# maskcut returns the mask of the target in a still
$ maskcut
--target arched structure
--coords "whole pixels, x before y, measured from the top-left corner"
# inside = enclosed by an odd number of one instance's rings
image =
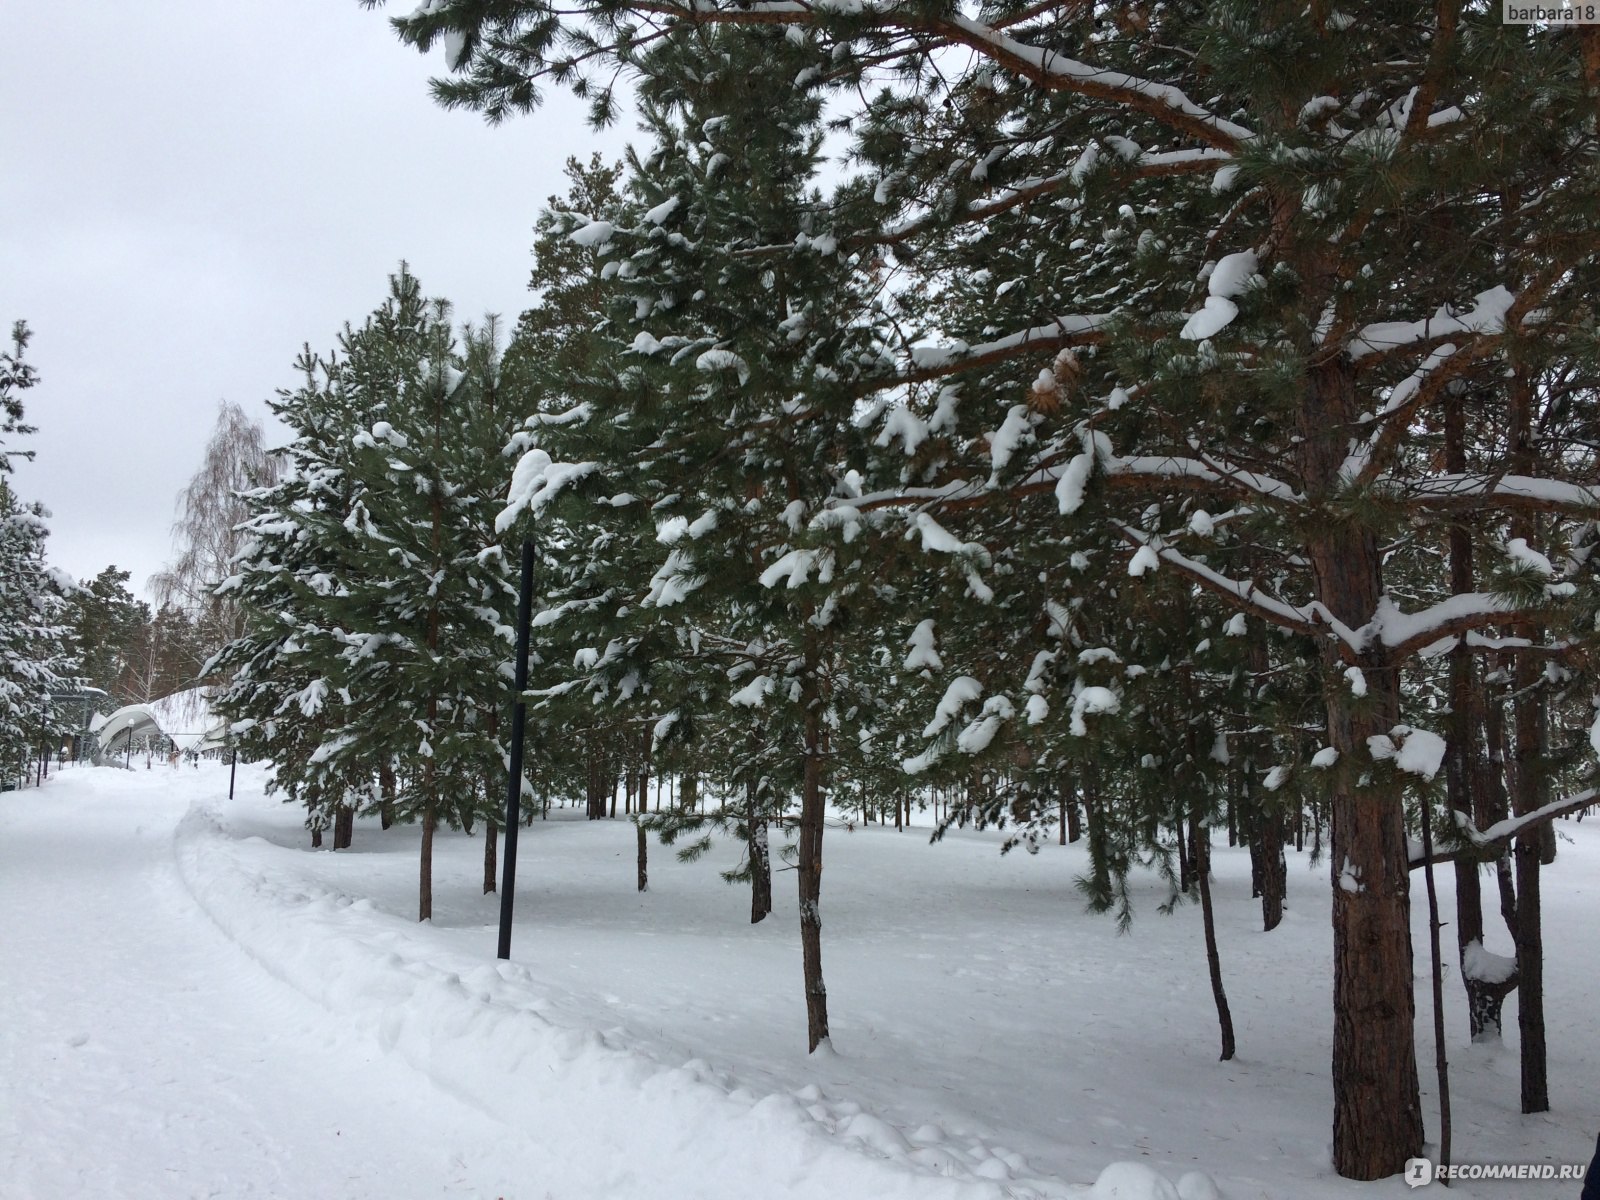
[[[207,688],[197,687],[146,703],[124,706],[106,717],[95,731],[102,751],[108,753],[121,742],[129,744],[145,738],[165,737],[180,751],[197,753],[226,745],[225,720],[211,711]]]

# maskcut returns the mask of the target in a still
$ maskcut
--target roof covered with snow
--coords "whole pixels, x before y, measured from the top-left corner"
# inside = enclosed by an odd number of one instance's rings
[[[134,739],[153,736],[166,736],[180,749],[185,751],[210,749],[226,744],[225,722],[210,707],[207,688],[196,687],[145,703],[125,706],[109,715],[96,731],[103,747],[111,747],[113,743],[130,735]]]

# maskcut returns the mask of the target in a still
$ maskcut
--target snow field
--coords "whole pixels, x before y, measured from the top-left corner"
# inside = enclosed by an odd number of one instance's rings
[[[1086,868],[1081,846],[998,856],[999,834],[958,831],[931,847],[926,834],[837,822],[826,835],[822,947],[836,1054],[806,1057],[792,875],[777,875],[773,917],[749,927],[746,891],[720,883],[715,870],[737,860],[732,846],[688,866],[652,845],[650,894],[633,892],[633,832],[622,822],[590,822],[559,808],[524,834],[519,872],[519,922],[513,952],[548,1019],[567,1029],[592,1029],[663,1070],[711,1063],[723,1088],[795,1101],[820,1132],[912,1167],[1000,1185],[999,1195],[1071,1195],[1121,1159],[1147,1163],[1171,1181],[1204,1170],[1232,1197],[1353,1195],[1328,1169],[1328,866],[1290,852],[1290,910],[1279,932],[1261,934],[1244,852],[1216,849],[1217,899],[1222,958],[1240,1044],[1240,1059],[1220,1065],[1196,907],[1160,917],[1166,886],[1148,875],[1133,881],[1138,918],[1131,936],[1118,937],[1113,920],[1084,913],[1072,878]],[[429,940],[428,961],[477,964],[492,958],[497,898],[478,895],[480,840],[453,836],[438,842],[434,929],[413,924],[416,831],[361,829],[353,855],[309,854],[293,813],[240,807],[224,824],[283,844],[298,869],[369,896],[403,937]],[[1517,1113],[1514,1004],[1507,1005],[1508,1047],[1453,1047],[1457,1157],[1573,1161],[1591,1147],[1583,1063],[1595,1063],[1595,1038],[1573,1028],[1569,1045],[1552,1042],[1552,1087],[1569,1105],[1549,1118]],[[1590,987],[1581,885],[1592,826],[1562,823],[1575,839],[1548,877],[1549,981],[1553,1036],[1562,1001]],[[1419,1059],[1432,1087],[1421,878],[1415,880]],[[1451,1036],[1461,1035],[1466,1021],[1452,963],[1447,984]],[[1364,1189],[1361,1194],[1408,1194],[1399,1180]],[[1439,878],[1447,913],[1451,878]]]
[[[241,770],[240,800],[225,805],[226,770],[68,773],[39,792],[0,800],[0,814],[46,802],[95,827],[112,811],[150,808],[139,844],[166,843],[173,922],[203,910],[238,948],[321,1010],[297,1039],[316,1049],[334,1027],[352,1067],[433,1106],[465,1102],[454,1143],[474,1147],[504,1197],[573,1197],[1085,1197],[1112,1200],[1380,1197],[1412,1194],[1398,1179],[1363,1186],[1336,1179],[1328,1168],[1328,869],[1290,852],[1290,910],[1280,930],[1262,935],[1243,853],[1216,849],[1219,938],[1241,1057],[1219,1064],[1196,908],[1158,915],[1164,884],[1137,877],[1134,932],[1118,938],[1112,919],[1085,914],[1071,881],[1084,865],[1078,846],[998,856],[996,834],[956,831],[932,847],[923,831],[830,826],[825,846],[823,949],[834,1049],[806,1056],[792,874],[777,874],[773,917],[750,927],[747,892],[716,878],[735,852],[718,845],[707,862],[681,864],[652,844],[650,894],[633,891],[633,831],[623,822],[587,822],[559,809],[523,833],[513,963],[493,960],[498,898],[480,894],[482,840],[451,833],[437,840],[434,923],[414,923],[417,831],[360,822],[351,851],[311,852],[295,812],[261,796],[259,773]],[[1591,1151],[1600,1046],[1580,1014],[1600,975],[1589,926],[1599,842],[1593,823],[1562,822],[1561,859],[1545,878],[1553,1114],[1523,1118],[1517,1111],[1514,999],[1506,1008],[1508,1046],[1469,1047],[1453,962],[1447,969],[1457,1161],[1579,1162]],[[1420,1067],[1432,1086],[1421,879],[1415,889]],[[65,886],[85,830],[74,829],[53,870]],[[391,1195],[490,1194],[426,1190],[424,1170]],[[1521,1183],[1517,1196],[1566,1196],[1557,1184]],[[1485,1183],[1460,1183],[1456,1196],[1503,1195]],[[1438,879],[1449,913],[1450,875]]]

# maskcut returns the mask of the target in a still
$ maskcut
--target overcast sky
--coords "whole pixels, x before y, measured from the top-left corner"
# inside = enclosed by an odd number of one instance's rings
[[[586,127],[581,106],[557,91],[540,113],[489,129],[475,114],[439,110],[428,97],[427,75],[443,69],[442,48],[425,59],[397,42],[382,11],[365,11],[356,0],[8,0],[0,29],[0,107],[7,163],[0,179],[0,322],[28,319],[41,385],[25,395],[38,461],[18,467],[14,486],[52,509],[50,561],[81,579],[112,563],[132,571],[135,592],[170,558],[175,497],[197,468],[222,399],[268,422],[264,400],[294,381],[292,361],[304,341],[327,350],[343,320],[358,321],[384,298],[387,274],[405,257],[429,294],[448,297],[463,320],[492,311],[514,317],[525,305],[533,221],[548,195],[565,192],[560,168],[569,154],[618,156],[630,125],[598,136]]]

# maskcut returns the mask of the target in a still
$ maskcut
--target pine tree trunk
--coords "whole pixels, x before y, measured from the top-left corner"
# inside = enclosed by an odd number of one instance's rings
[[[485,844],[483,862],[483,894],[494,894],[497,890],[498,856],[498,824],[493,820],[486,822],[485,833]]]
[[[430,801],[424,810],[419,867],[419,922],[430,921],[432,913],[432,855],[436,819],[433,805]]]
[[[1549,1111],[1546,1036],[1543,996],[1542,900],[1541,891],[1541,844],[1537,834],[1517,838],[1513,850],[1517,901],[1515,934],[1518,986],[1518,1020],[1520,1047],[1521,1108],[1527,1114]],[[1537,805],[1537,785],[1519,780],[1514,799],[1517,815],[1532,811]],[[1536,766],[1530,761],[1518,763],[1518,775],[1535,773]],[[1518,702],[1534,708],[1532,701]],[[1525,797],[1524,790],[1535,794]]]
[[[637,892],[643,893],[647,890],[648,882],[648,842],[646,829],[635,819],[636,837]]]
[[[825,802],[822,778],[822,727],[821,701],[813,678],[806,686],[804,723],[804,768],[797,859],[800,923],[808,1031],[808,1050],[812,1052],[829,1039],[826,990],[822,974],[820,899]]]
[[[1195,850],[1195,875],[1201,903],[1208,970],[1218,1018],[1221,1043],[1220,1061],[1232,1060],[1235,1052],[1235,1037],[1231,1014],[1222,978],[1209,877],[1210,871],[1210,830],[1197,824]]]
[[[1237,769],[1229,769],[1227,773],[1227,782],[1226,821],[1229,847],[1233,848],[1239,845],[1238,801],[1240,785],[1242,777]]]
[[[394,799],[396,791],[396,780],[393,770],[387,766],[381,766],[378,771],[381,798],[380,807],[381,829],[388,830],[396,820]]]
[[[1524,1114],[1549,1111],[1543,980],[1542,910],[1540,874],[1543,856],[1543,832],[1517,837],[1513,852],[1516,877],[1517,920],[1514,932],[1519,985],[1518,1010],[1521,1069],[1521,1103]],[[1544,698],[1539,688],[1544,669],[1531,653],[1517,653],[1513,676],[1514,770],[1511,777],[1513,815],[1521,816],[1535,811],[1546,799],[1545,744],[1543,734],[1546,716]],[[1510,391],[1510,458],[1513,470],[1531,475],[1536,469],[1532,420],[1534,400],[1530,376],[1522,364],[1514,362]],[[1520,515],[1511,522],[1511,534],[1534,541],[1538,533],[1532,518]],[[1517,631],[1537,644],[1543,631],[1536,627],[1525,627]]]
[[[1425,796],[1421,806],[1425,882],[1428,904],[1433,1027],[1436,1047],[1436,1073],[1440,1114],[1440,1131],[1437,1160],[1440,1165],[1450,1164],[1451,1158],[1451,1103],[1445,1030],[1442,972],[1441,928],[1433,862],[1433,841],[1431,831],[1431,801]]]
[[[1371,1181],[1401,1172],[1421,1148],[1423,1135],[1414,1030],[1415,1006],[1409,912],[1409,860],[1399,788],[1352,771],[1336,773],[1330,801],[1334,963],[1332,1080],[1334,1089],[1333,1164],[1339,1176]],[[1375,534],[1344,514],[1328,514],[1314,524],[1307,545],[1321,604],[1349,628],[1363,627],[1377,610],[1382,592],[1381,557]],[[1351,366],[1333,362],[1316,367],[1300,408],[1300,472],[1313,503],[1337,490],[1348,437],[1358,417]],[[1328,731],[1333,748],[1351,765],[1370,759],[1368,738],[1388,734],[1399,716],[1399,674],[1377,647],[1361,657],[1369,695],[1358,708],[1346,687],[1327,688]],[[1325,639],[1325,668],[1331,676],[1343,668],[1343,661]]]
[[[746,782],[746,823],[751,881],[751,924],[758,923],[772,911],[772,894],[767,823],[757,816],[757,785],[753,779]]]
[[[1286,885],[1285,834],[1282,809],[1269,803],[1257,817],[1252,845],[1253,865],[1259,862],[1259,888],[1264,932],[1270,932],[1282,922]]]
[[[320,849],[323,844],[323,831],[320,825],[312,826],[311,833],[311,844],[313,849]]]
[[[1184,821],[1180,818],[1176,823],[1176,845],[1179,869],[1179,891],[1185,895],[1190,895],[1194,886],[1194,869],[1191,859],[1189,834]]]
[[[1480,752],[1479,734],[1483,727],[1483,707],[1472,651],[1460,643],[1450,653],[1450,700],[1449,735],[1445,765],[1447,796],[1451,810],[1462,819],[1486,827],[1489,783]],[[1473,1042],[1498,1042],[1502,1036],[1502,1009],[1505,997],[1518,985],[1515,975],[1503,982],[1477,979],[1468,969],[1469,947],[1482,944],[1485,933],[1480,863],[1465,855],[1454,860],[1458,962],[1468,1002],[1469,1031]],[[1476,589],[1470,528],[1460,523],[1451,526],[1449,537],[1451,593],[1466,594]],[[1445,469],[1449,472],[1466,472],[1465,434],[1461,400],[1454,398],[1445,412]]]
[[[353,840],[354,808],[349,805],[340,805],[336,811],[334,830],[334,850],[340,850],[349,848]]]

